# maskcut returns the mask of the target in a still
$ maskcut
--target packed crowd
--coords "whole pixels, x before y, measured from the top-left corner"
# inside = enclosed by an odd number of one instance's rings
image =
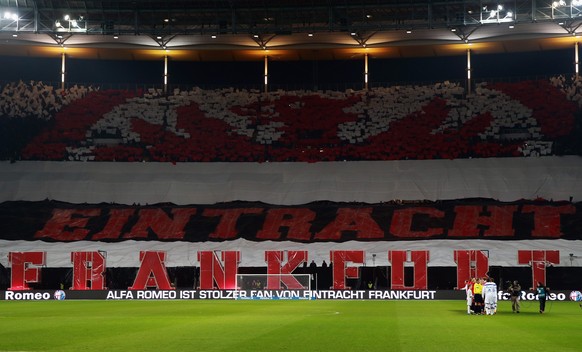
[[[416,85],[373,88],[367,91],[276,91],[268,93],[230,88],[210,90],[195,88],[187,91],[175,90],[168,94],[155,88],[144,92],[100,91],[91,87],[74,86],[66,90],[56,89],[41,82],[13,83],[4,86],[0,95],[0,119],[30,117],[50,121],[54,127],[36,136],[18,153],[26,160],[121,161],[259,161],[308,161],[442,159],[478,157],[527,156],[553,155],[555,140],[573,134],[581,100],[582,80],[556,76],[547,81],[527,81],[514,83],[478,84],[471,95],[466,95],[463,87],[456,83],[444,82],[431,85]]]
[[[33,117],[47,120],[53,118],[55,114],[62,109],[62,107],[82,98],[90,92],[95,90],[95,88],[75,85],[67,89],[62,89],[47,85],[40,81],[33,81],[27,82],[20,81],[6,84],[2,89],[0,93],[0,117],[16,118]]]

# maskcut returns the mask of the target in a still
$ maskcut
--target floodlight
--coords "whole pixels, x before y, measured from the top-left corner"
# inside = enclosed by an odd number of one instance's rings
[[[7,20],[12,20],[17,21],[18,19],[18,15],[16,13],[12,13],[8,11],[7,10],[4,14],[3,18]]]
[[[65,16],[64,14],[64,19],[65,21],[69,21],[70,19],[70,17],[67,13]]]
[[[56,20],[55,23],[55,27],[59,28],[63,28],[63,27],[59,20]]]

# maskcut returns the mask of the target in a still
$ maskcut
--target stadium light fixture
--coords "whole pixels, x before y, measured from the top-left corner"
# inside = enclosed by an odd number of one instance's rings
[[[492,8],[487,6],[483,6],[481,10],[481,23],[493,23],[510,22],[515,20],[514,12],[510,9],[506,8],[503,4],[499,4]]]
[[[73,18],[70,14],[65,14],[62,19],[55,20],[54,25],[56,31],[61,32],[65,31],[72,32],[86,32],[86,24],[83,16],[79,16],[78,18]]]
[[[3,30],[8,30],[19,31],[19,15],[15,12],[8,10],[6,10],[0,17],[0,22],[2,22],[1,26]]]
[[[11,11],[5,11],[3,17],[3,19],[8,20],[14,21],[18,21],[19,19],[19,18],[18,14],[10,12]]]

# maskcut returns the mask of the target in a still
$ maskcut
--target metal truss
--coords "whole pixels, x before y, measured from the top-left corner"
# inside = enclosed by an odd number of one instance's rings
[[[495,1],[473,0],[412,1],[405,2],[394,0],[314,0],[262,1],[258,0],[156,1],[150,0],[126,1],[0,0],[0,31],[54,34],[63,32],[102,35],[134,35],[169,36],[183,34],[272,34],[281,35],[306,32],[370,32],[409,29],[454,28],[470,27],[508,22],[558,22],[573,29],[582,18],[582,0],[525,0]]]

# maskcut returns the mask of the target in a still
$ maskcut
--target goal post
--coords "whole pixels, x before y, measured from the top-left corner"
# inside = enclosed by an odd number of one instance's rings
[[[312,274],[237,274],[236,279],[236,286],[238,290],[311,290]]]

